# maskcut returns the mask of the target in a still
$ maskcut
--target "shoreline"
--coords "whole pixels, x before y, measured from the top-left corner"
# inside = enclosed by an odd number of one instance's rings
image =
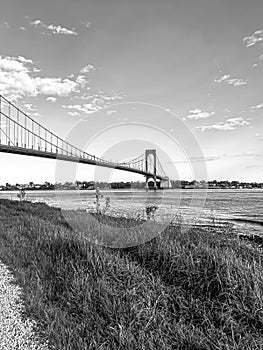
[[[262,236],[263,217],[257,217],[250,212],[240,211],[236,213],[235,210],[230,210],[229,215],[224,208],[221,212],[220,208],[216,209],[205,207],[199,212],[197,208],[186,205],[182,205],[184,197],[177,198],[177,194],[184,193],[188,193],[188,190],[170,190],[165,193],[175,193],[174,198],[175,203],[179,200],[179,206],[171,204],[172,197],[163,195],[165,201],[167,197],[167,203],[164,201],[160,206],[157,202],[158,209],[155,215],[157,221],[165,223],[182,217],[184,225],[192,226],[191,221],[194,220],[196,226],[202,227],[232,225],[244,235],[255,235]],[[64,190],[57,191],[58,197],[51,197],[57,192],[45,190],[46,191],[31,191],[27,192],[26,200],[33,202],[43,202],[64,210],[94,209],[94,200],[93,196],[96,191]],[[144,200],[149,200],[139,196],[148,193],[144,190],[138,190],[134,191],[126,190],[101,190],[101,194],[110,196],[112,192],[113,200],[107,212],[108,215],[130,217],[145,215],[145,205]],[[254,193],[261,193],[261,190],[246,190],[222,190],[218,191],[210,190],[206,193],[214,194],[219,193],[245,193],[249,194]],[[127,208],[123,200],[122,194],[134,194],[138,194],[138,199],[133,202],[133,197],[130,198],[132,207]],[[0,193],[0,200],[2,195],[5,198],[17,201],[17,191],[8,191]],[[155,195],[158,195],[158,190],[156,194],[150,191],[150,200],[155,202]],[[229,196],[228,203],[224,203],[225,207],[227,205],[231,206],[231,200]],[[64,195],[69,195],[66,201],[64,201]],[[200,189],[194,192],[204,193]],[[87,198],[82,197],[82,195],[87,195]],[[214,202],[212,202],[212,206],[217,204]],[[117,197],[113,197],[116,192]],[[212,201],[214,197],[210,197]],[[59,194],[62,195],[61,199]],[[197,210],[196,214],[193,213]],[[78,194],[80,197],[76,197]]]

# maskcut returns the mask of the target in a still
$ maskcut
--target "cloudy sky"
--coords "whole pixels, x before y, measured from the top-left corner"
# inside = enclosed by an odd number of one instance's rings
[[[60,136],[68,139],[71,133],[75,138],[79,131],[85,129],[85,149],[90,153],[116,160],[130,159],[144,152],[145,148],[158,148],[160,160],[167,174],[172,178],[195,178],[205,176],[202,168],[207,167],[207,179],[231,179],[262,182],[263,168],[263,22],[263,0],[132,0],[55,0],[9,0],[1,2],[0,24],[0,94],[12,100],[27,113]],[[56,161],[28,157],[0,154],[1,169],[0,183],[31,181],[55,181]],[[81,170],[81,178],[91,178],[91,167],[87,166]],[[143,179],[123,173],[117,173],[116,179]],[[198,167],[191,172],[188,167]],[[196,152],[195,141],[200,149]]]

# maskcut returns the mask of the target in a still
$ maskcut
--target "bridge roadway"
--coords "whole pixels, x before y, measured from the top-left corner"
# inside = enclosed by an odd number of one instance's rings
[[[16,154],[30,156],[40,157],[44,158],[55,159],[65,161],[75,162],[84,164],[88,164],[98,166],[121,170],[135,173],[140,174],[149,178],[154,176],[152,173],[141,170],[127,166],[117,164],[119,163],[104,162],[95,158],[96,159],[87,159],[87,158],[68,155],[64,155],[60,153],[54,152],[50,152],[32,149],[14,146],[0,144],[0,152]],[[160,175],[156,175],[156,179],[162,180],[164,178]]]

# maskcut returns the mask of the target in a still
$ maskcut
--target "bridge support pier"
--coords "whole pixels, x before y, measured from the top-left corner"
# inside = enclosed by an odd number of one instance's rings
[[[152,189],[156,190],[158,189],[157,184],[156,178],[154,179],[153,177],[153,182],[154,182],[153,186],[149,187],[149,183],[148,182],[150,178],[148,177],[146,177],[145,188],[148,189]]]
[[[163,189],[167,189],[171,188],[169,177],[164,177],[161,181],[160,187]]]

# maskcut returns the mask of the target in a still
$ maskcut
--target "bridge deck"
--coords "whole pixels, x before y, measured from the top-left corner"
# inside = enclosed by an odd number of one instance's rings
[[[40,150],[26,148],[9,145],[0,144],[0,152],[16,154],[28,156],[32,156],[45,158],[54,159],[65,161],[75,162],[92,165],[110,168],[120,170],[136,173],[148,177],[153,177],[153,174],[145,171],[133,168],[128,166],[120,165],[117,163],[106,162],[80,157],[61,154],[62,153],[44,151]],[[161,180],[164,178],[160,175],[156,175],[157,179]]]

